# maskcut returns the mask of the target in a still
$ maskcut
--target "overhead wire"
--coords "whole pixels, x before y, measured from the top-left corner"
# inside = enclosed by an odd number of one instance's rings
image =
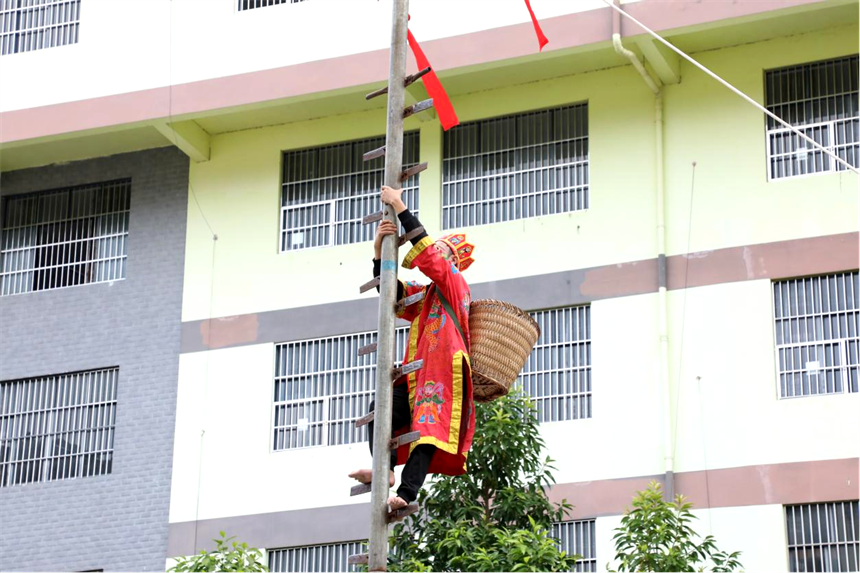
[[[601,0],[608,6],[636,24],[661,43],[680,56],[764,113],[772,119],[787,128],[819,150],[828,155],[847,169],[860,176],[860,170],[843,159],[802,132],[797,128],[770,111],[712,71],[663,38],[620,7],[613,4],[611,0]]]
[[[683,302],[681,314],[681,323],[679,357],[675,402],[675,413],[673,439],[673,452],[677,451],[678,420],[679,422],[681,381],[683,367],[687,301],[688,281],[689,277],[690,255],[692,227],[695,184],[695,177],[697,162],[692,162],[692,170],[690,190],[690,201],[688,219],[688,226],[686,255],[684,280],[683,289]]]
[[[692,166],[688,220],[688,225],[685,268],[684,274],[680,337],[677,382],[676,382],[675,409],[672,452],[677,452],[677,441],[679,424],[680,402],[683,372],[685,336],[686,332],[687,296],[689,288],[689,272],[691,256],[691,239],[692,235],[695,189],[695,179],[697,162],[693,161]],[[704,406],[702,398],[702,376],[696,376],[699,405],[700,430],[702,445],[703,467],[705,478],[705,489],[709,528],[709,533],[713,532],[710,491],[709,474],[706,449],[705,418]]]

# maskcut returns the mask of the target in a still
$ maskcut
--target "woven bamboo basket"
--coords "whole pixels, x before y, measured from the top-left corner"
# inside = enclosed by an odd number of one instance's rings
[[[496,300],[484,299],[471,302],[469,324],[471,347],[471,359],[474,400],[478,402],[489,402],[507,394],[511,385],[519,375],[540,334],[540,327],[532,317],[514,305]]]

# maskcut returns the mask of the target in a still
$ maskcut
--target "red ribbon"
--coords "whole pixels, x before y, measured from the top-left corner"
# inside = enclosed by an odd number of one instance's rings
[[[430,67],[431,71],[421,78],[429,95],[432,99],[442,127],[446,131],[459,124],[459,120],[448,96],[436,74],[419,44],[410,30],[408,30],[408,43],[415,59],[419,70]],[[525,0],[539,43],[539,52],[549,41],[542,31],[529,0]]]
[[[417,63],[419,71],[431,66],[431,71],[422,77],[422,80],[429,96],[433,99],[433,104],[442,126],[445,131],[459,124],[459,120],[456,114],[449,98],[423,51],[411,31],[408,31],[408,43]]]
[[[539,51],[542,51],[543,48],[549,41],[544,34],[540,26],[532,8],[529,0],[525,0],[525,3],[530,14],[536,34],[538,39],[539,45]]]

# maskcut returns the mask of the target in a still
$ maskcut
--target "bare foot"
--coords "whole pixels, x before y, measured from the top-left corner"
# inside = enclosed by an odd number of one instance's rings
[[[372,475],[372,469],[360,469],[362,470],[357,470],[349,474],[349,477],[353,478],[360,482],[360,483],[367,484],[371,483]],[[393,471],[389,471],[389,486],[393,487],[395,483],[395,475]]]
[[[409,504],[405,500],[398,496],[391,496],[388,500],[388,504],[392,512],[402,508],[407,506]]]
[[[405,500],[398,496],[391,496],[388,501],[389,508],[392,513],[397,511],[399,509],[405,508],[408,504]],[[391,522],[399,522],[403,521],[406,517],[392,517]]]

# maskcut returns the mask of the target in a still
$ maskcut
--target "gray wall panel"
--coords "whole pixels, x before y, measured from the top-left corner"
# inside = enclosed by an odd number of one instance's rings
[[[113,282],[0,297],[0,380],[4,380],[119,365],[113,472],[109,475],[0,488],[0,570],[52,570],[163,571],[167,547],[168,519],[178,369],[189,158],[171,147],[66,164],[4,173],[0,180],[2,196],[128,177],[132,183],[126,279]]]

